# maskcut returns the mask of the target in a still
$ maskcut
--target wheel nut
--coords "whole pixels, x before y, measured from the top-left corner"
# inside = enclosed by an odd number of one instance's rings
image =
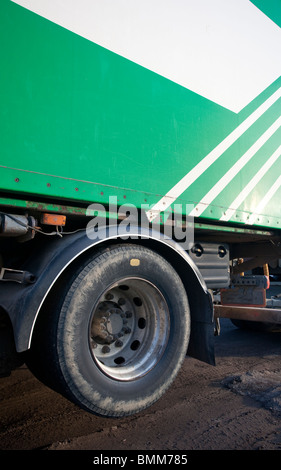
[[[110,348],[108,346],[104,346],[102,349],[102,353],[109,353],[110,352]]]
[[[128,327],[123,327],[122,330],[122,332],[126,333],[124,334],[129,334],[131,331],[132,330]]]
[[[122,347],[123,346],[123,342],[119,340],[118,339],[115,343],[115,346],[118,347]]]

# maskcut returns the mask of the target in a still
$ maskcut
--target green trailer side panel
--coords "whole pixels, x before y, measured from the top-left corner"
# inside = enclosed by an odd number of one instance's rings
[[[281,79],[276,80],[258,97],[237,114],[163,77],[77,35],[7,0],[2,0],[0,7],[1,66],[0,109],[1,143],[0,166],[0,182],[2,194],[8,193],[38,199],[47,197],[54,201],[82,202],[86,204],[93,202],[108,203],[110,196],[116,196],[119,204],[130,203],[139,207],[143,204],[154,205],[207,155],[265,102],[281,88]],[[244,166],[221,188],[199,216],[211,219],[220,220],[241,192],[251,181],[265,162],[278,150],[281,141],[280,116],[281,101],[280,96],[236,141],[173,202],[197,206],[212,189],[236,163],[266,133],[272,129],[271,134]],[[281,223],[279,204],[280,196],[278,177],[281,173],[281,160],[278,155],[264,174],[236,208],[229,221],[276,227]],[[275,183],[275,190],[265,205],[260,204]],[[249,220],[259,203],[261,209],[254,221]]]

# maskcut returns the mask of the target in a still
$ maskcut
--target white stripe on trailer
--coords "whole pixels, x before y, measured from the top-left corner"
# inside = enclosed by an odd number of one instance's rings
[[[240,111],[281,75],[280,49],[281,31],[277,25],[248,0],[66,0],[13,0],[13,1],[79,35],[174,82],[236,113]]]
[[[228,221],[232,217],[236,210],[247,197],[249,194],[255,187],[281,155],[281,144],[278,148],[250,181],[243,189],[234,201],[230,204],[230,208],[225,211],[224,215],[219,219],[222,221]]]
[[[281,125],[281,117],[279,117],[264,133],[239,159],[224,175],[211,189],[204,197],[196,207],[191,211],[190,216],[200,216],[208,207],[213,201],[233,179],[244,167],[255,155],[260,149],[272,136],[278,129]]]
[[[178,197],[193,183],[236,141],[281,97],[281,87],[275,92],[234,130],[208,154],[193,168],[163,197],[147,212],[147,216],[150,221],[154,220],[160,212],[162,212],[169,208]]]
[[[264,208],[269,202],[275,194],[281,185],[281,174],[264,197],[260,202],[255,208],[253,212],[249,218],[245,223],[251,225],[255,222],[256,218],[260,216],[261,212]]]

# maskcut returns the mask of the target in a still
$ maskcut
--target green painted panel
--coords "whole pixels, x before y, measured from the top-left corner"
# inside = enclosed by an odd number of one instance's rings
[[[0,30],[1,50],[0,124],[1,128],[0,180],[2,192],[14,192],[19,195],[28,195],[34,198],[47,197],[55,201],[63,200],[86,203],[95,202],[107,203],[110,196],[116,196],[119,204],[155,204],[190,171],[275,92],[281,87],[281,79],[277,80],[243,110],[238,115],[191,91],[89,41],[7,0],[2,0],[0,6],[1,26]],[[177,198],[175,202],[196,205],[274,123],[280,116],[280,97],[265,113]],[[268,140],[245,166],[211,202],[200,217],[219,220],[240,192],[280,144],[280,128]],[[277,160],[261,181],[237,209],[231,221],[244,223],[280,174],[280,164]],[[279,227],[280,211],[276,201],[280,195],[280,188],[264,208],[259,221],[254,224]]]

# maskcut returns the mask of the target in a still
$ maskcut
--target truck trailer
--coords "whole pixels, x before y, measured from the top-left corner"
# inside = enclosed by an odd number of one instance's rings
[[[238,325],[281,325],[280,300],[267,298],[271,278],[279,273],[281,254],[281,128],[281,5],[279,0],[141,0],[0,0],[1,70],[0,239],[0,372],[3,377],[24,363],[44,383],[89,412],[106,417],[128,416],[151,406],[172,384],[187,355],[215,366],[214,339],[219,333],[220,318],[227,317]]]

